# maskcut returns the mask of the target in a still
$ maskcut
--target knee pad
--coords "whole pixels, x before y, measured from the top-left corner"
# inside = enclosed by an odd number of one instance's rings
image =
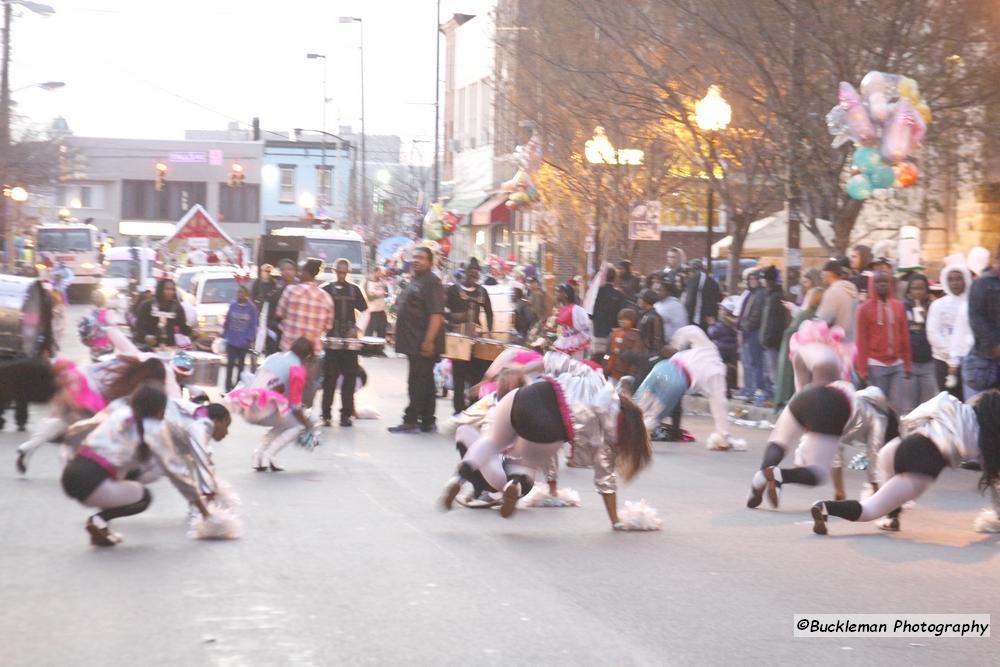
[[[526,475],[519,473],[508,476],[509,481],[515,481],[519,483],[521,488],[520,495],[522,497],[528,494],[531,490],[533,488],[534,480]]]
[[[464,458],[469,448],[464,443],[460,441],[456,441],[456,448],[461,458]]]
[[[782,446],[772,442],[768,444],[763,457],[761,467],[762,471],[765,468],[778,465],[783,459],[785,455],[785,450]]]
[[[462,462],[458,469],[458,475],[465,480],[471,482],[475,479],[477,475],[481,475],[478,469],[474,468],[469,462]]]
[[[139,510],[139,512],[143,512],[148,508],[152,501],[152,497],[151,493],[147,487],[144,487],[143,491],[143,496],[136,504],[136,506]]]

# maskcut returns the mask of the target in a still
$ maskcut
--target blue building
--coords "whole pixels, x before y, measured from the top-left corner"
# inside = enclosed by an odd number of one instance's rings
[[[352,224],[352,174],[355,161],[355,147],[348,142],[328,135],[324,144],[318,133],[296,132],[296,140],[265,138],[261,170],[261,213],[263,234],[278,227],[308,225],[312,219],[329,219],[336,222]]]

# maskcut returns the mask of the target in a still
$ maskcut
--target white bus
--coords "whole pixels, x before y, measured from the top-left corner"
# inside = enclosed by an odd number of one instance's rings
[[[54,266],[61,262],[68,266],[74,275],[69,287],[70,297],[89,299],[89,294],[97,285],[103,273],[99,255],[99,232],[95,226],[86,224],[67,223],[45,224],[35,227],[35,265]]]
[[[352,270],[348,280],[363,287],[366,276],[367,254],[363,238],[357,232],[298,227],[285,227],[274,230],[262,240],[259,256],[259,263],[269,263],[273,265],[282,259],[291,259],[298,264],[308,258],[322,259],[325,263],[324,272],[319,279],[320,283],[333,278],[333,263],[342,257],[352,262]]]

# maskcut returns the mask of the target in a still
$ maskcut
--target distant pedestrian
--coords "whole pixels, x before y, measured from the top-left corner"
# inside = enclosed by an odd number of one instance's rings
[[[592,321],[593,335],[591,345],[591,354],[594,359],[602,359],[606,352],[611,331],[617,323],[617,317],[620,310],[626,306],[626,297],[615,285],[617,278],[617,272],[612,267],[606,270],[604,284],[598,289],[594,303]]]
[[[971,343],[968,322],[967,298],[971,279],[968,269],[962,264],[950,264],[941,271],[939,280],[946,294],[930,303],[927,317],[927,336],[932,348],[939,391],[947,390],[960,400],[964,400],[961,373],[961,362],[968,350],[964,342],[956,339],[969,337]]]
[[[868,300],[858,309],[857,326],[857,345],[856,368],[861,379],[880,388],[894,409],[901,414],[907,410],[906,383],[912,369],[910,339],[904,306],[894,295],[891,276],[887,273],[880,271],[871,276]]]
[[[256,306],[250,299],[250,293],[246,286],[241,285],[238,289],[236,301],[231,303],[226,315],[222,336],[226,343],[227,365],[225,383],[227,392],[232,390],[238,382],[244,368],[246,356],[256,337],[258,315]]]
[[[627,300],[630,304],[637,304],[638,296],[642,288],[642,282],[639,276],[632,272],[632,263],[628,260],[621,260],[618,265],[618,284],[619,288]]]
[[[932,349],[927,333],[928,310],[931,304],[929,297],[929,284],[925,274],[914,273],[908,278],[906,296],[904,302],[909,330],[912,365],[911,377],[908,383],[908,398],[907,411],[931,399],[939,392]]]
[[[319,356],[323,351],[323,337],[333,324],[333,303],[329,294],[318,287],[315,281],[323,266],[323,261],[319,259],[308,259],[303,266],[299,278],[299,283],[286,286],[277,305],[276,314],[281,322],[281,338],[279,347],[283,351],[288,351],[299,337],[304,337],[312,343],[315,356],[304,362],[307,372],[306,384],[303,391],[302,402],[303,407],[308,410],[312,407],[318,387],[319,369]]]
[[[844,279],[843,268],[841,264],[835,260],[829,260],[824,267],[822,275],[826,289],[817,312],[817,317],[826,321],[829,326],[838,326],[845,331],[845,340],[849,342],[855,340],[855,325],[858,295],[858,289],[849,281]]]
[[[444,324],[445,294],[440,280],[432,270],[434,259],[433,251],[425,247],[416,247],[411,255],[413,278],[397,299],[396,339],[395,344],[396,352],[407,356],[409,366],[407,382],[409,401],[404,413],[402,423],[388,429],[393,433],[432,432],[436,430],[435,408],[436,404],[436,389],[434,381],[434,367],[444,348]]]
[[[556,320],[559,334],[551,347],[556,351],[561,352],[576,359],[583,359],[585,354],[591,343],[591,323],[586,311],[578,304],[575,289],[569,284],[560,284],[556,292],[556,304],[558,309]]]
[[[386,338],[387,326],[386,301],[388,290],[381,270],[376,268],[370,279],[366,283],[366,292],[370,317],[365,332],[365,336],[376,336],[382,338]]]
[[[707,331],[708,327],[716,318],[721,297],[721,291],[719,285],[702,264],[701,260],[693,260],[690,265],[692,273],[689,277],[685,289],[685,305],[690,323],[700,327],[703,331]]]

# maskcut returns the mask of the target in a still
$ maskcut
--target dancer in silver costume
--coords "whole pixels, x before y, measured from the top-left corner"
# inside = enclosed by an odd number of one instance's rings
[[[904,504],[921,496],[933,483],[944,468],[957,466],[964,460],[982,459],[984,465],[980,487],[991,492],[994,518],[1000,507],[1000,392],[990,390],[980,395],[968,406],[944,391],[900,419],[901,438],[896,438],[879,452],[877,470],[879,487],[876,493],[862,501],[818,501],[812,508],[813,530],[816,534],[827,535],[827,520],[832,515],[852,521],[873,521],[884,516],[888,519],[878,525],[883,530],[898,531],[900,527],[899,517]]]
[[[211,517],[208,501],[219,491],[219,483],[196,442],[210,432],[211,437],[220,440],[226,436],[230,422],[229,412],[221,404],[207,407],[206,416],[210,424],[191,424],[168,407],[169,400],[160,385],[148,384],[141,387],[128,399],[119,399],[90,419],[75,423],[69,430],[66,440],[81,442],[76,454],[61,474],[64,492],[85,506],[100,509],[85,523],[93,545],[105,547],[118,545],[122,538],[110,528],[109,522],[114,519],[141,513],[147,509],[153,499],[146,485],[165,475],[205,520]]]
[[[630,480],[652,460],[649,442],[641,411],[628,397],[619,395],[601,371],[559,352],[548,352],[541,361],[529,363],[521,368],[526,373],[544,369],[545,374],[538,381],[507,393],[496,406],[490,431],[471,444],[459,467],[458,474],[447,483],[442,500],[444,509],[450,509],[464,480],[471,481],[480,477],[494,490],[504,489],[500,516],[507,518],[513,514],[518,499],[529,492],[534,483],[535,472],[567,441],[572,447],[581,445],[576,440],[576,424],[588,424],[587,434],[600,433],[601,441],[592,440],[583,445],[597,450],[594,460],[595,485],[602,497],[613,529],[625,527],[619,522],[614,480],[619,476]],[[503,451],[512,447],[509,457]]]

